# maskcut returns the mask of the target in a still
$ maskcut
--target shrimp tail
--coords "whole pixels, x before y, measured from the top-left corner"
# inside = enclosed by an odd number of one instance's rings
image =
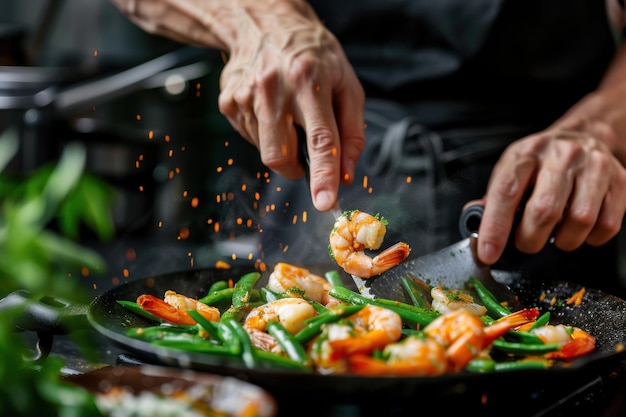
[[[136,301],[139,306],[145,310],[171,323],[180,324],[188,324],[192,325],[197,323],[195,321],[186,311],[182,311],[159,298],[148,294],[143,294],[138,297]]]
[[[536,308],[526,308],[502,317],[489,326],[485,327],[485,333],[487,345],[510,330],[527,324],[535,321],[539,315],[539,310]]]
[[[563,345],[559,351],[549,353],[545,355],[547,359],[554,359],[571,360],[583,355],[585,355],[595,350],[596,346],[596,339],[585,331],[577,329],[572,334],[572,340]]]
[[[385,362],[363,354],[356,354],[348,357],[349,368],[351,372],[360,375],[377,376],[388,375],[391,370],[385,363]]]
[[[374,270],[379,274],[391,268],[396,266],[407,258],[411,250],[408,244],[403,242],[399,242],[381,252],[373,258]]]

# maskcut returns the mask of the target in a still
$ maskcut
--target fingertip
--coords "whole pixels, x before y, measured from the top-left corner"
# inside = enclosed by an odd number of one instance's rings
[[[330,191],[326,190],[320,190],[317,194],[313,196],[313,201],[315,208],[321,211],[327,211],[331,209],[334,205],[336,200],[336,194]]]
[[[480,261],[488,265],[491,265],[497,262],[501,254],[501,250],[499,250],[497,246],[491,242],[480,242],[478,249],[478,256]]]

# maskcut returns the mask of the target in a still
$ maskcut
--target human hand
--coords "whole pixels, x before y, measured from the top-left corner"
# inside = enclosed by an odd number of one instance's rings
[[[340,182],[352,183],[356,162],[364,146],[364,92],[337,39],[323,26],[307,2],[296,0],[281,1],[268,3],[251,0],[250,8],[241,8],[232,17],[238,19],[236,40],[229,45],[229,57],[221,75],[220,84],[219,109],[239,133],[258,148],[264,165],[288,179],[297,179],[305,173],[298,161],[297,133],[294,124],[302,126],[306,133],[310,167],[310,185],[313,202],[317,210],[326,211],[334,207]]]
[[[494,168],[485,197],[481,200],[484,210],[478,234],[478,258],[487,264],[493,264],[500,258],[510,234],[514,232],[514,241],[518,250],[530,254],[539,252],[552,236],[556,247],[566,251],[573,251],[584,243],[597,247],[607,242],[619,232],[626,209],[626,170],[604,143],[585,132],[558,128],[552,128],[524,138],[510,145],[505,151]],[[517,230],[512,230],[515,213],[527,192],[529,192]]]

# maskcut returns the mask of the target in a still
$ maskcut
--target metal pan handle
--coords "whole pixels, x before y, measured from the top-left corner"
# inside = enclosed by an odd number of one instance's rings
[[[75,330],[91,328],[87,317],[88,305],[82,304],[74,304],[63,299],[55,297],[46,296],[36,300],[27,290],[17,290],[0,300],[0,311],[11,311],[15,313],[15,331],[31,331],[36,332],[38,338],[35,348],[35,354],[32,360],[37,362],[45,359],[51,351],[53,336],[67,334]]]

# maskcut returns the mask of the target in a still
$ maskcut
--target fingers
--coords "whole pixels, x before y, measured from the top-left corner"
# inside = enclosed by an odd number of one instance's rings
[[[530,185],[537,169],[537,162],[531,158],[520,158],[514,150],[507,150],[496,165],[492,174],[484,201],[484,211],[479,228],[477,249],[479,259],[486,264],[493,264],[499,259],[506,245],[513,226],[514,218],[525,192]]]
[[[610,169],[610,160],[604,154],[593,152],[581,168],[572,187],[570,196],[560,197],[564,200],[569,197],[568,206],[563,208],[563,212],[557,214],[563,214],[554,236],[554,244],[562,250],[570,251],[576,249],[585,242],[595,226],[609,189],[610,179],[606,174]]]
[[[341,140],[341,181],[346,184],[351,184],[354,180],[355,168],[359,157],[365,146],[365,136],[364,131],[365,127],[364,118],[364,113],[365,95],[362,87],[356,80],[356,75],[351,74],[355,81],[347,87],[342,88],[337,95],[335,112],[337,116],[339,133]]]
[[[564,251],[573,251],[583,244],[598,245],[606,243],[619,232],[626,207],[626,170],[605,146],[586,135],[556,132],[531,136],[511,145],[504,153],[494,169],[484,201],[485,208],[479,231],[478,257],[485,263],[492,264],[499,259],[511,233],[513,233],[516,248],[522,252],[531,254],[539,252],[552,238],[555,246]],[[516,210],[522,210],[517,230],[513,229]]]

